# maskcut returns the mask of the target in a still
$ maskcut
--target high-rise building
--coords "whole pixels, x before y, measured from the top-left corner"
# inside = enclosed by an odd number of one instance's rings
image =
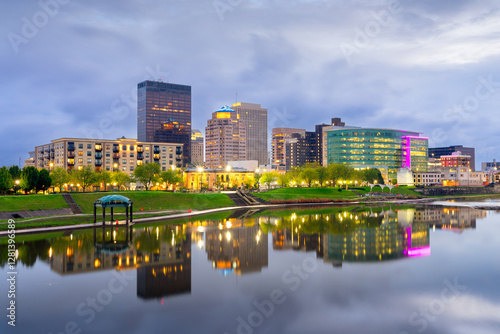
[[[428,154],[429,158],[439,158],[444,155],[451,155],[452,153],[460,151],[462,154],[467,155],[471,157],[470,162],[470,167],[472,171],[475,171],[475,148],[467,147],[463,147],[463,145],[452,145],[454,146],[444,147],[428,148]]]
[[[145,81],[138,84],[137,131],[139,141],[148,142],[183,143],[182,161],[184,166],[190,163],[191,152],[190,148],[191,138],[191,86],[152,81]]]
[[[50,170],[57,167],[61,167],[68,170],[81,169],[85,166],[91,166],[97,171],[107,170],[108,171],[122,171],[130,175],[134,173],[135,167],[144,163],[158,163],[164,171],[170,168],[174,168],[181,167],[182,161],[182,143],[168,143],[140,142],[135,139],[128,139],[123,137],[115,140],[88,139],[72,138],[63,138],[52,140],[50,144],[36,146],[33,161],[33,166]]]
[[[201,131],[195,129],[191,131],[191,164],[196,166],[200,166],[203,165],[204,159],[204,140]]]
[[[300,133],[293,133],[290,138],[286,138],[284,141],[285,151],[284,164],[286,167],[286,171],[293,167],[298,167],[302,166],[307,163],[313,163],[317,162],[317,136],[316,132],[310,132],[306,131],[304,136]]]
[[[305,138],[305,129],[287,128],[272,128],[272,137],[271,141],[272,151],[272,164],[281,165],[285,165],[285,160],[286,156],[285,151],[285,140],[291,138],[292,138],[292,134],[299,134]]]
[[[205,130],[206,139],[205,152],[205,164],[207,168],[219,168],[219,166],[224,166],[230,161],[247,160],[246,149],[246,123],[240,119],[240,115],[226,105],[219,110],[212,113],[212,119],[207,120],[207,126]]]
[[[324,128],[323,139],[323,165],[333,164],[334,163],[347,165],[356,169],[375,168],[380,170],[386,182],[396,177],[398,169],[402,167],[408,168],[412,171],[428,171],[428,138],[420,136],[420,133],[401,130],[384,129],[376,128],[366,128],[347,126],[332,126]]]
[[[260,166],[268,163],[267,157],[268,147],[268,118],[267,109],[263,108],[259,104],[244,103],[240,102],[232,105],[232,109],[240,116],[240,120],[245,121],[246,131],[247,160],[257,160]]]

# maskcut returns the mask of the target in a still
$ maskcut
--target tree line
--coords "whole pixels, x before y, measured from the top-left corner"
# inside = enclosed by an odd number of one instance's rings
[[[12,190],[15,192],[21,190],[26,194],[32,192],[37,193],[41,191],[45,192],[52,187],[57,187],[61,192],[64,187],[67,190],[69,184],[80,185],[85,192],[92,186],[100,186],[102,183],[107,191],[109,186],[115,185],[121,188],[128,188],[132,182],[139,182],[143,184],[147,190],[156,183],[166,183],[167,187],[182,181],[181,171],[177,170],[171,170],[161,171],[159,165],[155,163],[147,163],[136,167],[132,176],[122,171],[97,171],[91,166],[84,166],[83,168],[69,171],[61,167],[57,167],[50,171],[29,166],[21,169],[17,166],[5,167],[0,168],[0,193],[4,194]]]
[[[354,184],[371,183],[385,184],[380,170],[374,168],[370,168],[362,170],[356,170],[349,166],[338,164],[332,164],[325,167],[315,163],[310,163],[299,167],[294,167],[284,174],[274,171],[256,174],[256,179],[259,183],[264,185],[269,188],[276,183],[281,187],[310,187],[314,186],[319,187],[325,187],[323,186],[333,187],[345,182]]]

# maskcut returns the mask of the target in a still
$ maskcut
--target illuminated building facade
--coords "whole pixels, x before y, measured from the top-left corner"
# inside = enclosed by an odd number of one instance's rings
[[[50,144],[43,145],[35,147],[34,158],[33,163],[35,167],[50,170],[57,167],[61,167],[68,170],[81,169],[86,166],[91,166],[97,171],[122,171],[129,175],[133,174],[136,166],[146,163],[159,163],[163,171],[173,167],[181,167],[182,163],[182,143],[169,143],[141,142],[135,139],[128,139],[123,137],[115,140],[83,139],[79,138],[63,138],[52,140]]]
[[[144,142],[183,143],[182,163],[184,167],[190,163],[191,153],[191,86],[152,81],[145,81],[138,84],[137,129],[138,140]]]
[[[441,165],[441,167],[466,167],[471,169],[471,156],[463,154],[459,151],[455,152],[454,152],[450,155],[441,155],[440,159]]]
[[[260,104],[244,103],[240,102],[232,105],[231,109],[235,111],[235,113],[239,115],[241,120],[243,121],[246,129],[246,160],[257,160],[259,165],[263,165],[268,163],[267,154],[268,156],[268,114],[267,109],[262,108]]]
[[[293,134],[298,134],[301,136],[305,137],[305,129],[285,128],[273,128],[272,131],[271,147],[272,159],[272,165],[285,165],[285,160],[286,156],[285,149],[286,151],[285,144],[285,140],[291,138]]]
[[[226,166],[229,161],[234,161],[247,160],[247,150],[246,143],[247,139],[246,124],[236,112],[227,106],[225,106],[220,109],[212,113],[212,119],[207,120],[207,126],[205,130],[206,139],[205,152],[205,164],[207,168],[221,168]]]
[[[428,167],[428,138],[421,137],[420,133],[398,130],[371,128],[342,127],[327,130],[325,138],[327,147],[324,152],[323,165],[334,164],[342,164],[350,166],[356,169],[375,168],[386,170],[388,179],[396,178],[398,168],[406,167],[413,171],[427,171]]]
[[[253,185],[254,181],[254,171],[250,171],[240,168],[222,168],[218,169],[190,168],[185,171],[183,176],[184,180],[184,186],[189,189],[194,190],[206,189],[213,190],[219,189],[224,190],[232,188],[243,188],[247,184]]]
[[[444,147],[428,148],[428,154],[429,158],[434,158],[438,159],[442,156],[447,155],[451,155],[452,153],[460,151],[462,154],[470,156],[470,167],[472,171],[475,171],[475,148],[469,147],[465,147],[462,145],[452,145],[454,146]]]

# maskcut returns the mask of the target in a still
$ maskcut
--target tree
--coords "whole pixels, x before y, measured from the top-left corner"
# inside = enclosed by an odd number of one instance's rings
[[[167,187],[167,190],[169,185],[174,185],[177,183],[182,181],[182,177],[180,175],[178,171],[170,169],[167,170],[162,172],[161,171],[160,177],[162,181],[166,183]]]
[[[301,181],[301,179],[300,174],[302,170],[300,167],[293,167],[286,173],[289,175],[290,181],[292,182],[292,186],[294,184],[300,185]]]
[[[303,180],[307,183],[310,188],[312,183],[312,182],[318,179],[318,174],[316,169],[312,168],[307,168],[303,169],[300,175]]]
[[[384,182],[383,178],[379,169],[373,168],[369,168],[362,171],[362,175],[363,181],[366,181],[370,183],[375,183],[375,181],[379,184],[384,184]]]
[[[271,184],[278,179],[278,174],[276,171],[272,171],[272,172],[263,173],[260,180],[262,182],[266,185],[267,189],[269,189]]]
[[[349,179],[353,176],[354,169],[350,167],[344,165],[338,164],[332,164],[327,166],[328,176],[331,182],[335,185],[339,180],[343,180],[345,181]]]
[[[45,169],[42,169],[39,173],[39,175],[36,186],[36,192],[39,192],[40,190],[44,192],[48,189],[49,189],[52,184],[52,180],[50,176],[49,171]]]
[[[288,187],[290,182],[290,176],[287,172],[286,174],[280,174],[278,177],[278,184],[283,188]]]
[[[20,180],[21,178],[21,171],[17,165],[12,165],[8,170],[11,175],[13,180]]]
[[[2,193],[6,193],[9,189],[13,188],[14,184],[13,178],[6,167],[2,167],[1,169],[0,167],[0,190]]]
[[[99,183],[103,183],[105,189],[107,192],[107,186],[111,183],[113,182],[111,172],[107,171],[108,170],[104,170],[99,173],[97,179]]]
[[[69,176],[67,170],[61,167],[57,167],[49,173],[52,180],[52,184],[59,189],[60,192],[63,186],[63,185],[69,182]]]
[[[323,187],[324,182],[325,182],[328,180],[329,176],[326,167],[321,166],[316,169],[317,175],[317,179],[320,185],[320,187]]]
[[[21,175],[21,179],[20,186],[25,192],[26,193],[36,188],[39,176],[39,172],[35,167],[31,166],[30,166],[23,169]]]
[[[84,191],[91,185],[96,181],[97,175],[93,167],[91,166],[85,166],[80,170],[74,170],[71,174],[71,179],[82,186]]]
[[[149,186],[149,185],[156,181],[156,180],[160,173],[160,165],[156,163],[148,163],[141,165],[137,166],[135,170],[134,171],[134,175],[138,181],[142,183],[145,187],[147,191]]]
[[[120,187],[122,187],[127,188],[130,184],[132,180],[131,181],[131,177],[124,172],[120,171],[114,171],[111,175],[112,182],[115,183]]]

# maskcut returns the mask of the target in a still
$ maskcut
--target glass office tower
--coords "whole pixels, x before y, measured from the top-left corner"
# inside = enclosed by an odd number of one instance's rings
[[[338,163],[348,165],[355,168],[375,168],[386,169],[389,180],[397,177],[397,169],[403,167],[407,167],[414,171],[427,171],[428,151],[428,138],[420,137],[420,133],[399,130],[368,128],[345,128],[331,130],[327,132],[327,154],[328,164]]]
[[[184,166],[190,163],[191,121],[191,86],[152,81],[145,81],[138,84],[138,95],[137,122],[138,140],[145,142],[183,143],[183,148],[182,160]]]

